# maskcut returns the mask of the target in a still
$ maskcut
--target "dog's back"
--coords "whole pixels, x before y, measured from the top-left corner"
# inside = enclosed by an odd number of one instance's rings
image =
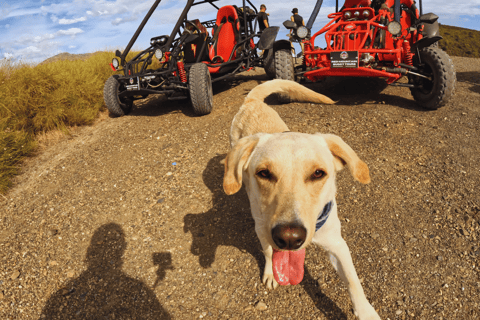
[[[289,129],[280,117],[276,111],[264,103],[265,98],[274,93],[278,93],[283,95],[294,101],[331,104],[335,103],[331,99],[321,94],[315,92],[295,82],[287,80],[275,79],[277,80],[268,81],[254,88],[247,96],[243,104],[233,119],[230,132],[230,144],[232,148],[240,138],[262,132],[265,133],[272,133],[289,131]]]

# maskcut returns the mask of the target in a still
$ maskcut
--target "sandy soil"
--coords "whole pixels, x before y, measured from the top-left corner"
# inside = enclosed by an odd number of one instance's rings
[[[264,263],[259,242],[256,237],[246,195],[243,190],[234,196],[226,196],[222,189],[223,168],[219,162],[228,150],[228,128],[246,93],[267,78],[261,70],[239,75],[235,80],[214,84],[214,110],[209,116],[195,117],[188,101],[167,101],[160,95],[138,104],[130,115],[119,118],[104,117],[94,125],[75,131],[73,135],[45,148],[38,156],[28,160],[13,189],[0,202],[0,319],[355,319],[346,289],[321,250],[312,246],[307,248],[305,279],[298,285],[267,291],[261,282]],[[332,80],[307,86],[339,102],[332,106],[300,103],[281,104],[274,98],[267,99],[293,131],[334,133],[341,136],[370,167],[372,180],[369,185],[357,184],[345,170],[338,177],[338,203],[343,232],[367,296],[383,319],[479,319],[480,196],[478,192],[480,141],[480,59],[454,58],[458,80],[456,94],[450,103],[435,112],[417,108],[407,88],[388,87],[380,93],[371,89],[379,83],[362,80]]]

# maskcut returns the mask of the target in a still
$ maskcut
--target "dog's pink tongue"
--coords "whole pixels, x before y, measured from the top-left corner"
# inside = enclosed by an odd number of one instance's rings
[[[301,282],[303,278],[304,274],[304,269],[305,249],[300,250],[296,251],[278,251],[274,249],[273,254],[272,260],[273,264],[273,272],[275,280],[281,285],[295,285]]]

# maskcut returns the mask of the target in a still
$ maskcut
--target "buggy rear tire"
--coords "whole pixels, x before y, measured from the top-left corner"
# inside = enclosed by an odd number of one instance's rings
[[[275,58],[273,48],[271,49],[266,49],[264,52],[263,59],[263,63],[265,72],[270,79],[275,79],[276,75],[275,64]]]
[[[456,85],[456,74],[453,63],[449,56],[441,49],[434,47],[426,47],[420,50],[420,58],[421,64],[419,64],[418,57],[414,63],[419,69],[418,73],[430,76],[432,79],[427,79],[413,75],[409,75],[409,83],[419,86],[421,88],[411,88],[411,93],[416,102],[421,106],[428,109],[435,110],[447,103],[452,96]]]
[[[285,49],[281,49],[275,52],[275,69],[276,79],[281,79],[295,81],[295,77],[294,68],[293,58],[290,50]]]
[[[108,78],[104,86],[104,100],[108,110],[112,116],[119,117],[127,114],[131,111],[133,104],[133,100],[126,98],[121,98],[117,95],[119,94],[121,85],[119,81],[118,82],[119,75],[113,75]]]
[[[196,63],[191,66],[189,73],[189,89],[190,97],[193,108],[194,113],[197,115],[206,115],[212,112],[213,106],[213,94],[211,78],[209,70],[205,63]]]

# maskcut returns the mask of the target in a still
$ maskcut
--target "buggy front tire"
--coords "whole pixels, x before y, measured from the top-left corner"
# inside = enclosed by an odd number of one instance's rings
[[[104,86],[104,100],[107,108],[112,116],[119,117],[127,114],[131,111],[133,104],[133,100],[126,98],[120,98],[118,94],[119,94],[121,85],[119,81],[118,82],[119,75],[113,75],[108,78]]]
[[[197,115],[206,115],[212,112],[213,106],[213,94],[211,78],[210,73],[207,66],[203,63],[196,63],[191,66],[189,73],[189,89],[190,97],[193,108],[194,113]]]
[[[285,49],[281,49],[275,52],[275,71],[276,79],[281,79],[295,81],[294,67],[293,58],[290,50]]]
[[[456,74],[453,63],[447,53],[440,49],[435,47],[426,47],[420,50],[420,64],[417,58],[414,64],[420,70],[415,72],[428,76],[429,79],[413,75],[409,75],[409,83],[416,85],[416,87],[411,89],[411,93],[416,102],[421,106],[428,109],[435,110],[444,105],[449,101],[453,94],[456,83]]]

